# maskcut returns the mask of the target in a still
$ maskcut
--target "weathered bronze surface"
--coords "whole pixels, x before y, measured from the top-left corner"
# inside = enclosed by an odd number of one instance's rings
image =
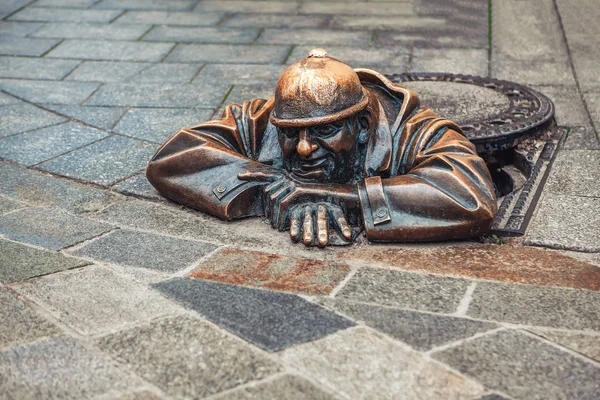
[[[416,93],[393,83],[383,75],[368,69],[353,69],[328,55],[323,49],[314,49],[307,57],[290,66],[281,76],[273,98],[254,100],[227,106],[221,118],[179,131],[160,148],[147,167],[147,179],[166,197],[190,207],[227,219],[265,215],[276,229],[289,231],[292,240],[319,246],[350,243],[363,228],[370,241],[424,241],[458,239],[481,235],[489,230],[497,208],[493,183],[485,162],[478,156],[475,145],[469,141],[455,123],[437,116],[429,109],[421,108]]]

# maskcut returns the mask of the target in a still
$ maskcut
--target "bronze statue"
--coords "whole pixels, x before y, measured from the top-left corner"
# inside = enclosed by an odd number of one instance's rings
[[[227,219],[235,219],[253,216],[267,216],[275,229],[288,230],[292,240],[318,246],[349,243],[364,228],[369,241],[407,242],[458,239],[482,235],[490,228],[496,209],[494,189],[488,169],[470,142],[455,123],[436,116],[430,109],[420,108],[417,96],[410,90],[394,84],[381,74],[369,69],[353,69],[319,49],[314,49],[308,55],[285,70],[280,78],[273,98],[228,105],[221,118],[179,131],[160,148],[147,167],[147,178],[160,193],[179,203]]]

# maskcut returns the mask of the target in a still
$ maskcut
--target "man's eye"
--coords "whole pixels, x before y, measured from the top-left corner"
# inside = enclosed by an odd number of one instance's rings
[[[293,138],[297,136],[298,131],[296,129],[284,128],[283,127],[282,131],[285,136],[289,138]]]
[[[333,124],[328,124],[326,125],[316,126],[314,130],[316,131],[314,132],[320,136],[329,136],[337,132],[341,127]]]

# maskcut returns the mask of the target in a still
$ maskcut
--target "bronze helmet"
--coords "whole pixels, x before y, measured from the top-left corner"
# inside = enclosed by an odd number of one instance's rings
[[[329,56],[324,49],[312,49],[307,57],[293,64],[285,70],[279,79],[275,93],[275,104],[270,119],[275,126],[282,127],[297,127],[317,125],[333,122],[350,116],[364,109],[368,103],[367,93],[361,84],[357,74],[349,65]]]

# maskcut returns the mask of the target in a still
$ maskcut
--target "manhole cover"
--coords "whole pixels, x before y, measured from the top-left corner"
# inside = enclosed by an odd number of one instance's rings
[[[541,93],[513,82],[465,75],[421,73],[389,75],[391,80],[416,92],[423,106],[430,108],[439,115],[457,122],[467,136],[477,147],[479,153],[487,163],[493,178],[498,198],[498,208],[492,232],[501,235],[523,235],[546,180],[564,129],[557,129],[553,123],[554,107],[551,101]]]
[[[421,105],[431,108],[439,115],[453,120],[459,124],[468,138],[476,144],[480,153],[484,153],[514,147],[518,139],[524,135],[543,128],[552,120],[554,109],[552,102],[544,95],[532,89],[512,82],[488,78],[464,75],[423,73],[391,74],[391,80],[415,91],[421,100]]]

